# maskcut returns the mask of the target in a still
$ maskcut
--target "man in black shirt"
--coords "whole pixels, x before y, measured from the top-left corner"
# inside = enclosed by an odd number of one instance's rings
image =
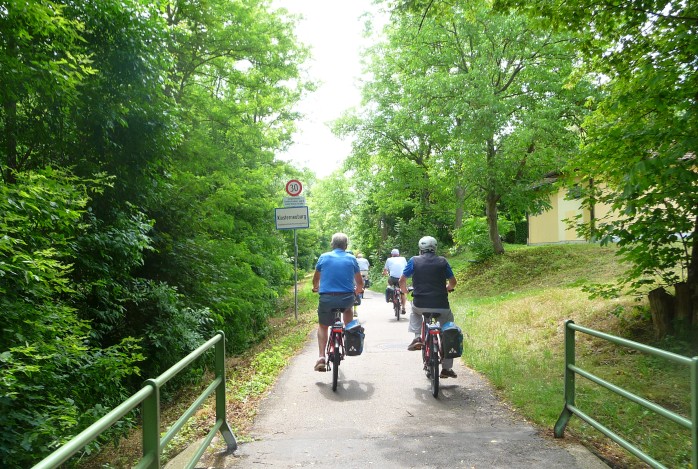
[[[421,336],[422,312],[435,312],[440,313],[439,320],[441,324],[455,320],[449,304],[448,293],[454,290],[456,282],[453,272],[448,262],[444,257],[436,255],[437,240],[430,236],[425,236],[419,240],[419,255],[411,258],[408,262],[399,281],[401,292],[407,293],[407,278],[412,277],[413,294],[412,307],[408,331],[415,333],[415,338],[407,348],[411,351],[421,349],[423,345]],[[442,365],[441,378],[458,377],[452,369],[453,359],[444,359]]]

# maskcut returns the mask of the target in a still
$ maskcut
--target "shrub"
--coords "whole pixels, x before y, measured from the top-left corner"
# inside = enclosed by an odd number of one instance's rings
[[[484,261],[494,255],[494,249],[491,241],[489,238],[489,232],[486,217],[475,217],[464,220],[462,227],[454,230],[453,236],[455,245],[458,250],[469,250],[473,255],[475,261]],[[513,229],[514,223],[510,221],[501,219],[497,222],[500,233],[507,233]]]

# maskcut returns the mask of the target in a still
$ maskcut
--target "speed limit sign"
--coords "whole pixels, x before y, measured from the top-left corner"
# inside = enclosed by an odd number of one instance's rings
[[[287,182],[285,187],[286,191],[289,195],[293,197],[297,196],[301,193],[303,188],[301,182],[297,180],[294,179]]]

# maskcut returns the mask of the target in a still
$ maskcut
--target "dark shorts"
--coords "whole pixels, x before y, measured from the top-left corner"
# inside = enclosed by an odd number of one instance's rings
[[[353,307],[355,298],[354,292],[339,295],[321,294],[319,299],[318,310],[318,315],[319,323],[326,326],[330,326],[334,324],[335,316],[331,309],[340,308],[345,309]]]
[[[390,276],[388,280],[388,285],[393,286],[399,286],[399,278]]]

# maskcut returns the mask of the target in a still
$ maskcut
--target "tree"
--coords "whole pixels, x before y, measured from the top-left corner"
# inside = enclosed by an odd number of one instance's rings
[[[399,191],[401,204],[406,200],[422,209],[417,212],[432,219],[447,208],[452,229],[460,227],[468,199],[476,199],[487,217],[490,240],[496,253],[504,252],[497,222],[502,204],[520,213],[534,206],[543,193],[531,191],[532,186],[546,173],[561,167],[578,141],[573,127],[579,123],[582,99],[589,87],[566,87],[574,56],[570,36],[538,31],[522,15],[494,13],[486,3],[444,5],[442,1],[438,10],[413,10],[415,3],[396,10],[387,33],[387,43],[374,49],[371,70],[374,78],[365,88],[365,100],[373,105],[359,121],[360,126],[347,119],[344,131],[353,131],[359,139],[353,160],[355,167],[371,167],[370,163],[355,163],[360,159],[370,159],[375,165],[388,165],[394,171],[410,162],[413,170],[408,173],[389,173],[397,183],[416,192]],[[435,189],[444,183],[449,183],[449,193]]]
[[[65,108],[77,99],[79,88],[86,76],[93,73],[89,56],[82,47],[83,22],[65,15],[66,6],[48,1],[34,1],[8,0],[0,8],[0,98],[1,102],[0,115],[0,171],[5,183],[14,183],[17,171],[42,165],[42,151],[51,146],[53,134],[63,121]]]
[[[574,170],[578,176],[595,182],[582,196],[587,205],[601,200],[615,208],[616,219],[600,220],[596,237],[604,242],[618,241],[619,253],[633,265],[620,280],[622,284],[630,285],[635,291],[647,285],[657,286],[655,295],[660,294],[665,286],[675,286],[675,297],[661,296],[669,299],[668,311],[686,326],[698,324],[698,254],[695,241],[698,228],[698,202],[695,137],[698,133],[698,119],[695,112],[698,86],[698,70],[694,64],[698,52],[698,13],[693,2],[623,1],[613,5],[583,0],[571,2],[551,1],[524,2],[501,0],[499,8],[516,7],[534,16],[545,18],[549,27],[587,31],[580,46],[584,59],[585,71],[598,77],[603,86],[604,94],[596,109],[583,124],[586,135],[581,154],[570,163],[570,171]]]
[[[274,154],[289,142],[294,120],[299,116],[290,109],[310,85],[300,79],[300,62],[307,57],[307,49],[296,43],[291,22],[280,12],[270,12],[266,1],[252,0],[241,2],[218,1],[196,2],[174,0],[166,2],[164,9],[170,37],[168,45],[173,62],[168,71],[166,93],[181,111],[182,142],[172,153],[173,165],[164,181],[164,192],[151,206],[153,216],[157,221],[155,251],[148,256],[143,271],[148,277],[164,278],[186,295],[188,304],[194,308],[210,307],[216,326],[224,330],[238,352],[266,332],[266,319],[273,312],[278,294],[291,280],[289,245],[273,224],[273,209],[281,202],[284,183],[292,172],[288,166],[274,161]]]
[[[4,313],[0,335],[1,428],[10,428],[0,443],[0,462],[7,467],[27,466],[92,422],[142,384],[143,376],[154,377],[196,347],[215,329],[223,328],[236,353],[265,333],[279,293],[290,282],[291,266],[287,240],[273,227],[273,209],[282,198],[283,183],[296,173],[284,163],[274,162],[274,153],[288,143],[296,114],[290,108],[309,85],[300,79],[299,61],[307,56],[292,34],[293,24],[280,13],[270,13],[268,2],[108,0],[98,2],[52,1],[9,2],[0,6],[0,170],[6,183],[0,186],[0,224],[4,238],[0,244],[0,299]],[[105,385],[104,375],[115,377]]]
[[[27,467],[41,459],[104,414],[104,410],[114,407],[129,396],[128,378],[139,373],[138,365],[143,359],[138,341],[128,338],[122,338],[109,347],[96,347],[91,339],[92,327],[71,304],[71,296],[79,286],[70,279],[71,266],[79,255],[75,248],[76,239],[87,226],[82,220],[91,193],[101,190],[103,181],[84,181],[60,171],[47,170],[38,172],[17,172],[14,184],[0,186],[0,231],[4,234],[0,246],[0,339],[0,425],[4,429],[0,436],[0,464],[4,467]]]

